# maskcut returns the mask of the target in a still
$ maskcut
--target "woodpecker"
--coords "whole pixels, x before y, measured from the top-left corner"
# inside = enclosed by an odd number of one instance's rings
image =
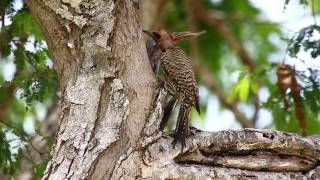
[[[185,139],[188,134],[189,136],[189,114],[193,106],[200,115],[198,88],[190,60],[181,48],[177,47],[177,42],[194,38],[204,33],[204,32],[193,33],[189,32],[182,32],[174,34],[163,29],[158,30],[160,31],[150,31],[144,30],[144,33],[151,37],[154,43],[147,42],[148,55],[153,69],[156,75],[158,71],[156,67],[158,67],[157,63],[160,63],[163,69],[165,79],[164,84],[169,93],[172,97],[165,108],[163,117],[159,127],[161,131],[166,125],[170,115],[177,103],[180,103],[180,108],[175,130],[173,137],[174,139],[172,143],[175,148],[177,141],[181,143],[182,150],[186,146]],[[148,44],[153,45],[151,49]]]

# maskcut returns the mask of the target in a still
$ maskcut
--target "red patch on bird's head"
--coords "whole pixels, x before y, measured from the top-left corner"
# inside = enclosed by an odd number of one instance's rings
[[[177,37],[176,39],[176,35],[175,37],[172,33],[168,32],[169,37],[172,41],[176,41]]]

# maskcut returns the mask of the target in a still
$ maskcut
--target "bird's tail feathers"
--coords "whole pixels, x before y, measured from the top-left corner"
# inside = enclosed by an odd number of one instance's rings
[[[164,110],[163,116],[161,122],[160,121],[160,125],[159,129],[162,130],[166,127],[164,126],[166,126],[171,114],[172,114],[172,112],[176,105],[178,101],[178,100],[172,97],[166,106]]]
[[[181,144],[182,149],[186,146],[185,139],[189,133],[189,114],[191,110],[191,104],[190,104],[183,102],[182,102],[180,106],[180,109],[176,125],[173,143],[174,147],[178,140]]]

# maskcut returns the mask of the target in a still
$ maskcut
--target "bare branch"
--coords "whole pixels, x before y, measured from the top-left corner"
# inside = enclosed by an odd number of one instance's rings
[[[254,112],[251,122],[252,120],[252,122],[254,126],[255,128],[258,120],[258,116],[260,108],[260,100],[258,94],[255,95],[254,104]]]
[[[7,114],[9,110],[10,109],[15,97],[14,97],[17,87],[18,86],[16,82],[15,82],[17,77],[20,73],[19,69],[17,68],[16,72],[14,73],[13,78],[11,81],[9,86],[7,87],[5,92],[7,92],[7,93],[2,103],[1,105],[0,103],[0,122],[1,122],[5,123],[7,116]]]
[[[241,62],[248,67],[250,71],[254,71],[255,67],[256,66],[254,61],[250,58],[246,51],[242,46],[240,42],[233,33],[226,25],[222,19],[217,17],[216,17],[214,13],[213,14],[208,11],[204,8],[201,5],[199,1],[192,0],[188,0],[190,5],[190,7],[192,7],[195,14],[198,18],[207,22],[214,27],[214,28],[229,44],[236,52],[240,58]]]

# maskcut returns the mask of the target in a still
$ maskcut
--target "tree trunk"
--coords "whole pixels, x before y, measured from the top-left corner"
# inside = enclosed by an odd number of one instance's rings
[[[162,112],[161,102],[166,93],[156,88],[156,81],[149,64],[138,14],[139,5],[137,0],[95,0],[89,1],[77,0],[26,0],[27,4],[39,23],[45,35],[49,48],[53,55],[55,67],[59,77],[62,96],[60,124],[52,151],[52,158],[47,167],[44,179],[197,179],[221,178],[250,179],[262,178],[266,179],[291,178],[320,178],[319,163],[320,155],[320,148],[316,137],[305,139],[298,136],[275,131],[246,129],[242,131],[225,131],[214,133],[207,133],[193,130],[194,135],[187,140],[187,147],[181,152],[179,148],[173,149],[171,145],[172,138],[158,131],[159,120]]]

